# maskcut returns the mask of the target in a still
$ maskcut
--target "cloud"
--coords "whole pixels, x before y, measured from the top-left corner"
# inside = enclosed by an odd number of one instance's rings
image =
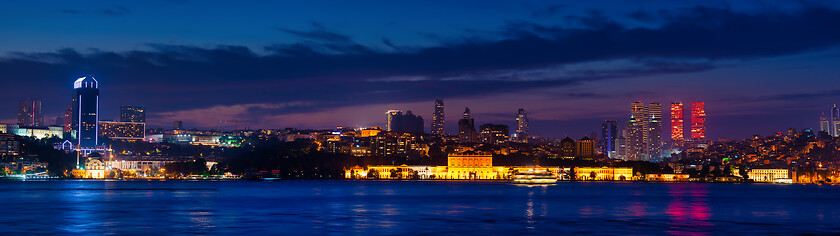
[[[324,112],[345,107],[426,101],[436,98],[469,98],[541,88],[571,88],[589,83],[711,70],[733,62],[822,50],[840,44],[840,35],[835,22],[840,22],[840,11],[821,8],[808,8],[794,12],[741,13],[725,8],[699,7],[668,12],[658,28],[628,27],[597,11],[569,18],[577,23],[565,27],[513,20],[497,30],[494,37],[475,40],[480,34],[458,41],[450,40],[437,46],[404,50],[384,50],[354,42],[351,36],[314,22],[305,30],[274,27],[276,31],[296,37],[298,41],[266,46],[267,54],[256,54],[250,48],[234,45],[200,47],[180,45],[148,44],[146,48],[124,52],[95,51],[87,53],[66,49],[45,53],[13,53],[0,61],[0,69],[8,78],[29,78],[18,83],[11,83],[0,99],[13,100],[29,88],[42,87],[46,84],[69,84],[75,75],[95,74],[102,82],[103,96],[121,98],[102,102],[118,108],[119,103],[142,104],[157,112],[161,120],[194,118],[197,124],[213,125],[199,120],[211,116],[213,120],[250,119],[256,123],[271,123],[245,114],[282,115]],[[597,90],[568,92],[567,98],[581,99],[602,97]],[[64,86],[44,90],[59,100],[69,94]],[[307,101],[306,105],[272,107],[292,101]],[[384,44],[396,49],[392,41],[383,39]]]

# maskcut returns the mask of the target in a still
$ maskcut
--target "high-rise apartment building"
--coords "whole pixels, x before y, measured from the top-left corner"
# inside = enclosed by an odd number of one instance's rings
[[[595,156],[595,142],[591,139],[588,137],[583,137],[583,138],[576,142],[575,149],[575,155],[576,157],[587,158],[591,158]]]
[[[660,160],[662,151],[662,107],[660,103],[654,103],[656,102],[648,104],[648,115],[649,113],[648,121],[647,140],[646,138],[647,152],[649,157],[648,161],[658,162]]]
[[[619,135],[617,132],[617,122],[614,120],[605,120],[602,124],[602,129],[600,143],[601,152],[611,158],[615,158],[616,146],[616,140]]]
[[[387,126],[389,130],[388,131],[394,132],[417,133],[424,133],[424,123],[422,117],[414,115],[412,111],[407,111],[404,115],[401,111],[391,110],[387,115],[388,122]]]
[[[73,125],[74,121],[73,116],[73,104],[69,105],[68,106],[64,114],[64,121],[63,132],[65,133],[65,137],[67,137],[71,139],[75,139],[75,134],[73,131]],[[66,135],[69,134],[71,135]]]
[[[820,117],[819,124],[820,129],[819,130],[820,132],[824,132],[829,135],[831,135],[831,126],[829,120],[826,119],[823,112],[823,116]]]
[[[671,130],[670,128],[671,136],[671,141],[679,146],[679,145],[684,139],[684,104],[681,102],[675,102],[671,104],[670,116],[671,116],[670,120]]]
[[[43,116],[41,112],[41,99],[35,99],[27,98],[19,101],[18,114],[18,125],[23,126],[43,126]]]
[[[704,102],[691,102],[691,124],[692,122],[691,131],[691,138],[693,141],[700,142],[705,141],[706,135],[706,129],[705,122],[706,116]]]
[[[173,129],[175,130],[179,130],[183,129],[183,122],[179,120],[173,122]]]
[[[471,115],[470,109],[467,107],[462,115],[462,119],[458,121],[458,134],[459,142],[464,143],[468,143],[477,142],[477,133],[474,124],[474,120]]]
[[[831,129],[830,135],[834,137],[839,137],[840,135],[840,108],[839,110],[835,103],[831,111],[831,119],[830,123]]]
[[[74,91],[72,108],[73,112],[72,117],[72,130],[76,133],[77,145],[80,149],[90,149],[95,148],[98,144],[98,128],[99,114],[98,110],[99,98],[99,94],[98,81],[91,76],[78,78],[74,83]]]
[[[441,136],[445,134],[445,122],[444,105],[443,100],[437,99],[435,102],[435,106],[434,110],[432,123],[431,128],[431,135]]]
[[[527,138],[529,131],[529,127],[527,115],[523,108],[519,108],[516,117],[517,124],[516,137],[520,139],[527,139]]]
[[[393,121],[394,117],[401,115],[402,115],[402,111],[398,110],[388,110],[386,113],[387,118],[386,121],[386,131],[393,131],[391,126],[394,122]]]
[[[120,111],[120,122],[146,123],[145,110],[145,106],[121,106]]]
[[[661,104],[657,103],[644,104],[640,101],[631,103],[631,118],[626,129],[629,135],[625,136],[628,148],[626,156],[628,160],[649,161],[654,161],[658,160],[661,154],[662,150],[661,132],[662,114]]]

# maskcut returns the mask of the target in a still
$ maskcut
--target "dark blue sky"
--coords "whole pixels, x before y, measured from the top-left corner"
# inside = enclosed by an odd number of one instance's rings
[[[645,102],[706,101],[709,137],[742,138],[752,134],[765,134],[790,128],[816,128],[819,116],[840,100],[840,3],[829,1],[702,1],[598,1],[576,2],[520,1],[477,2],[425,1],[309,1],[301,3],[247,1],[239,4],[209,1],[147,1],[125,2],[103,1],[0,1],[0,71],[5,92],[0,93],[0,121],[14,123],[17,100],[29,97],[41,98],[47,120],[61,114],[69,101],[72,80],[90,73],[101,82],[102,118],[117,118],[120,105],[146,105],[150,126],[168,127],[173,120],[184,120],[187,127],[216,128],[219,120],[240,120],[250,128],[320,128],[383,125],[387,109],[412,110],[430,120],[435,97],[445,99],[450,132],[464,107],[469,105],[479,123],[512,123],[518,107],[528,111],[533,131],[548,137],[582,136],[599,130],[602,119],[614,119],[623,124],[629,117],[629,102],[640,100]]]

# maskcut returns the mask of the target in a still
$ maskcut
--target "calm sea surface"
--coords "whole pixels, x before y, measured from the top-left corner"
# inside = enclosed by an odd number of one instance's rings
[[[72,181],[17,182],[5,181],[0,183],[0,231],[18,235],[38,233],[49,234],[137,234],[160,235],[187,234],[257,234],[376,235],[455,234],[466,235],[485,234],[498,235],[555,233],[566,234],[629,235],[666,234],[689,235],[754,233],[759,234],[840,234],[840,186],[744,184],[595,183],[581,182],[532,187],[495,182],[284,181],[278,182],[248,182],[168,181],[164,182]]]

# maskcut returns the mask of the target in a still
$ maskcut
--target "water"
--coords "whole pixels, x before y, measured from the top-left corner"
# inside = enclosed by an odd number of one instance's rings
[[[519,186],[498,182],[287,181],[283,182],[210,182],[168,181],[164,182],[70,181],[17,182],[0,182],[0,231],[16,234],[138,234],[161,235],[186,234],[289,234],[346,235],[486,234],[497,235],[557,233],[563,234],[632,235],[665,234],[690,235],[725,234],[840,234],[840,186],[745,184],[594,183],[582,182],[535,187]]]

